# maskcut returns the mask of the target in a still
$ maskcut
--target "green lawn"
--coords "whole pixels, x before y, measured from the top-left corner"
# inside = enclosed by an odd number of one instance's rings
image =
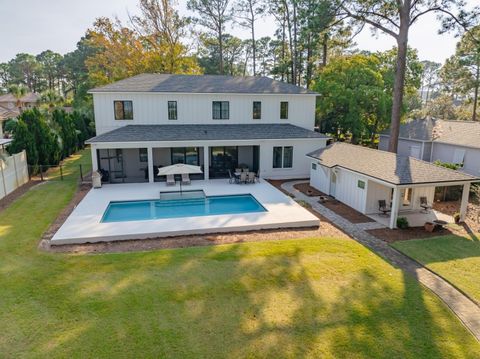
[[[290,357],[405,358],[478,357],[480,345],[438,298],[422,288],[414,279],[403,274],[357,243],[349,240],[328,238],[251,243],[134,253],[90,255],[51,254],[38,251],[36,247],[39,237],[73,195],[76,181],[67,177],[66,181],[45,183],[33,189],[0,215],[0,357],[116,357],[192,357]]]
[[[476,236],[464,237],[452,235],[426,239],[397,242],[392,246],[412,257],[448,280],[480,303],[480,241]]]

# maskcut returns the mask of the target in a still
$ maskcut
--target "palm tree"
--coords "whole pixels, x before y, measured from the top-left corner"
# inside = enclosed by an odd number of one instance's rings
[[[28,88],[22,85],[12,85],[8,88],[8,92],[14,96],[16,100],[16,106],[19,110],[21,113],[22,108],[22,104],[23,104],[21,100],[27,93],[28,92]]]
[[[41,102],[48,105],[49,111],[50,111],[55,107],[60,104],[64,101],[63,97],[53,90],[47,90],[41,94],[40,101]]]

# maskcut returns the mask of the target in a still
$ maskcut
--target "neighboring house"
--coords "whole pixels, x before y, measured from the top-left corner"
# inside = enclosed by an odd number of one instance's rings
[[[3,127],[5,121],[11,118],[16,118],[23,110],[35,107],[40,98],[39,94],[32,93],[28,93],[19,99],[17,99],[14,95],[10,94],[0,95],[0,138],[3,138]]]
[[[460,213],[463,221],[466,213],[470,183],[479,181],[479,178],[457,171],[452,170],[410,157],[392,153],[344,143],[335,143],[326,147],[310,153],[306,156],[311,160],[310,185],[326,194],[331,196],[360,212],[367,215],[374,215],[374,219],[384,223],[391,228],[395,228],[399,214],[408,218],[411,225],[417,226],[429,221],[436,219],[434,211],[421,211],[421,197],[425,198],[427,204],[432,205],[436,186],[463,185],[463,193]],[[383,218],[377,215],[382,212],[379,208],[379,201],[384,201],[391,211],[389,217]]]
[[[314,131],[316,93],[300,87],[263,77],[249,77],[142,74],[105,86],[92,89],[97,136],[86,142],[91,144],[93,168],[101,170],[108,182],[153,182],[161,179],[156,176],[159,167],[177,163],[184,163],[201,166],[204,171],[202,178],[225,178],[237,167],[244,166],[266,178],[296,178],[308,176],[310,163],[304,154],[325,146],[329,137]]]
[[[412,120],[400,126],[400,131],[398,147],[398,154],[422,159],[431,162],[438,160],[442,162],[453,163],[461,165],[461,171],[477,176],[480,175],[480,122],[466,121],[449,121],[430,118],[419,120]],[[380,134],[379,150],[388,150],[389,135],[389,131]]]

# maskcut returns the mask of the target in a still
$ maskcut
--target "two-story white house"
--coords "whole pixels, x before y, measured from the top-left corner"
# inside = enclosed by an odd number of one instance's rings
[[[143,74],[88,91],[93,95],[95,119],[97,136],[86,142],[91,144],[93,169],[102,171],[110,183],[127,182],[152,182],[162,180],[156,176],[157,168],[177,163],[183,163],[201,166],[204,173],[198,177],[202,179],[227,177],[229,172],[240,166],[246,166],[264,178],[297,178],[309,176],[310,163],[305,154],[326,146],[327,136],[314,131],[316,93],[303,88],[264,77],[247,77],[150,74]]]

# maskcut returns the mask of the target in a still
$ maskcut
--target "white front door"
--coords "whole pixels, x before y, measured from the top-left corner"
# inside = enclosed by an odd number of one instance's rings
[[[413,204],[413,189],[411,188],[402,188],[400,192],[400,204],[399,208],[400,210],[405,209],[411,209]]]

